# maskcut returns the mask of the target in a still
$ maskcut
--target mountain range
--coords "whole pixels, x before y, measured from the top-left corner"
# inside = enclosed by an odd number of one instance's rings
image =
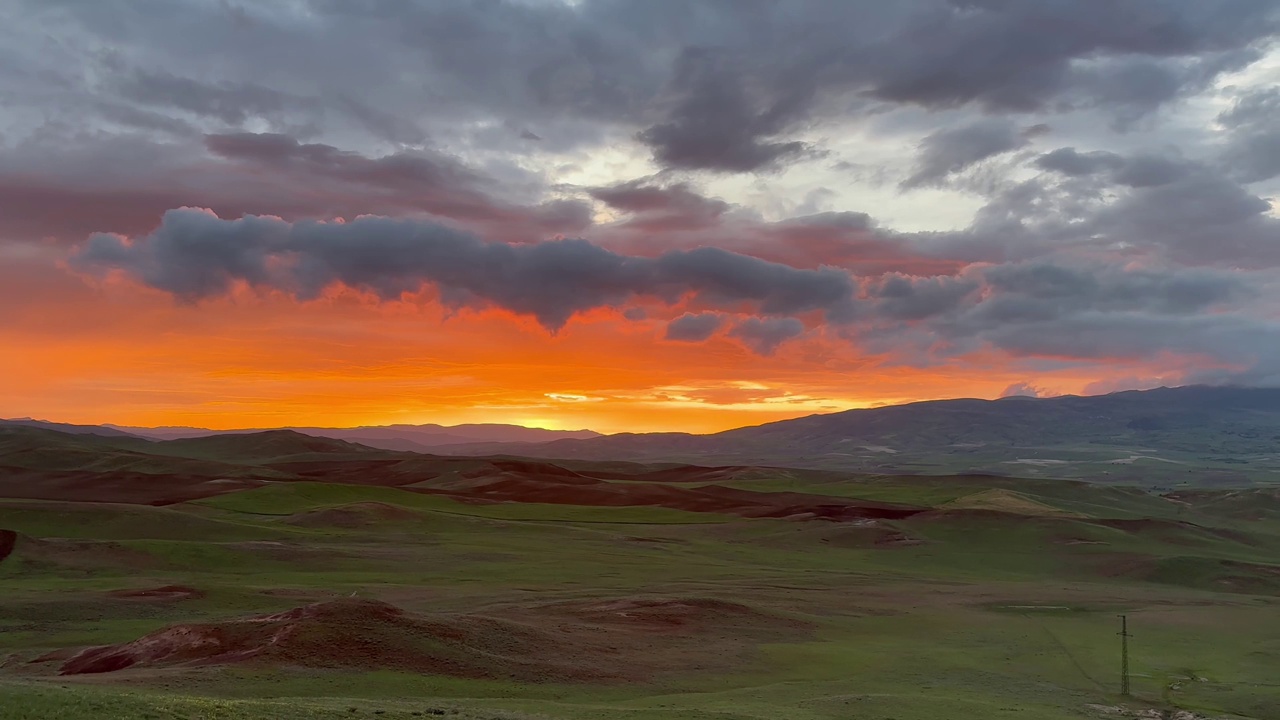
[[[286,428],[302,435],[339,440],[379,449],[457,456],[509,456],[568,460],[666,462],[715,466],[754,465],[883,473],[945,474],[971,472],[1005,475],[1081,478],[1107,482],[1246,484],[1280,474],[1280,389],[1190,386],[1082,397],[973,399],[931,401],[805,417],[711,434],[662,433],[602,435],[591,431],[553,431],[506,425],[399,425],[351,428]],[[262,432],[252,430],[216,431],[193,428],[144,428],[113,426],[75,426],[24,419],[0,423],[29,425],[62,432],[159,440]]]
[[[153,428],[106,425],[100,427],[136,436],[157,440],[168,440],[230,434],[246,434],[279,429],[291,430],[305,435],[343,440],[381,449],[420,452],[432,452],[441,446],[483,443],[539,443],[562,439],[586,439],[598,437],[602,434],[588,430],[552,430],[504,424],[467,424],[451,426],[432,424],[395,424],[383,426],[364,426],[349,428],[307,427],[264,428],[225,430],[170,426]]]
[[[559,440],[530,447],[484,444],[442,448],[450,453],[480,455],[509,454],[557,459],[662,461],[716,465],[766,465],[848,471],[939,474],[974,472],[1008,475],[1087,478],[1110,481],[1192,478],[1213,483],[1231,483],[1276,477],[1280,470],[1280,389],[1190,386],[1087,396],[1045,398],[1011,397],[996,400],[962,399],[932,401],[811,416],[706,435],[677,433],[621,434],[583,440]]]

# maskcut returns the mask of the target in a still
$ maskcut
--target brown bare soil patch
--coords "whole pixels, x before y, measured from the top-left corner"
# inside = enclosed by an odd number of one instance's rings
[[[1097,524],[1135,534],[1145,534],[1173,544],[1188,545],[1215,539],[1224,539],[1248,545],[1256,545],[1257,541],[1248,534],[1224,528],[1211,528],[1184,521],[1142,518],[1143,519],[1109,519],[1092,521]]]
[[[126,471],[111,471],[101,472],[86,470],[49,471],[18,468],[4,468],[0,475],[0,497],[8,498],[59,501],[116,503],[162,506],[258,487],[265,483],[249,478],[221,478],[196,475],[160,474]]]
[[[107,594],[113,598],[129,600],[150,601],[171,601],[197,599],[205,597],[204,592],[192,587],[177,585],[168,585],[160,587],[139,589],[126,589],[111,591]]]
[[[17,533],[11,530],[0,529],[0,562],[2,562],[12,554],[15,548],[17,540]]]
[[[295,514],[285,519],[285,523],[305,527],[317,527],[360,528],[387,522],[418,520],[420,515],[408,509],[378,502],[360,502],[346,505],[317,509]]]
[[[921,507],[788,492],[759,492],[714,485],[694,487],[642,482],[611,482],[562,470],[544,474],[540,463],[508,463],[499,472],[472,470],[462,478],[425,487],[405,488],[415,492],[444,495],[463,502],[491,502],[496,501],[617,507],[626,506],[654,506],[694,512],[729,514],[747,517],[804,520],[824,520],[840,522],[872,518],[898,519],[917,514]]]
[[[158,562],[153,556],[115,542],[91,540],[50,538],[39,539],[15,533],[8,557],[19,560],[34,568],[57,568],[88,571],[110,568],[145,568],[155,566]]]
[[[757,611],[734,603],[709,599],[633,599],[559,603],[549,606],[514,608],[495,614],[418,615],[377,600],[346,598],[312,604],[284,612],[223,622],[173,625],[128,643],[84,649],[64,660],[59,673],[66,675],[114,672],[130,668],[167,668],[242,663],[328,668],[387,669],[470,678],[508,679],[525,682],[630,682],[665,673],[727,666],[749,655],[756,642],[793,637],[808,624]]]

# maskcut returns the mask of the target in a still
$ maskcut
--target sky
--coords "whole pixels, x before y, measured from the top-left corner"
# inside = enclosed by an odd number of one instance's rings
[[[700,0],[280,0],[13,0],[0,4],[0,414],[83,423],[233,427],[489,422],[604,431],[714,431],[822,412],[937,398],[1089,394],[1190,383],[1280,386],[1280,3],[1273,0]]]

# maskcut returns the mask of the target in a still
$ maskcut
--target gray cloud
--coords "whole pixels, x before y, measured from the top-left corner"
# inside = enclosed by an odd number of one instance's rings
[[[1141,154],[1126,157],[1113,153],[1102,151],[1080,153],[1072,147],[1055,149],[1037,158],[1034,164],[1039,168],[1061,173],[1068,176],[1079,177],[1104,174],[1110,182],[1135,188],[1152,187],[1168,184],[1188,175],[1194,169],[1192,164],[1184,160],[1161,155]]]
[[[434,223],[364,216],[348,223],[288,222],[253,216],[227,221],[201,210],[183,209],[166,212],[159,230],[129,242],[116,235],[95,234],[74,257],[73,266],[92,273],[119,270],[143,283],[191,302],[225,293],[237,282],[280,289],[306,300],[336,283],[372,292],[382,299],[393,299],[433,284],[446,303],[456,305],[494,305],[534,317],[548,329],[560,329],[574,314],[597,307],[618,307],[641,295],[673,302],[690,295],[707,304],[774,315],[822,311],[833,321],[851,316],[856,287],[849,275],[832,269],[802,270],[714,248],[667,252],[655,258],[624,256],[582,240],[555,240],[527,246],[485,242],[475,235]]]
[[[697,229],[714,225],[731,206],[724,201],[705,197],[693,191],[687,184],[678,183],[665,187],[647,184],[642,179],[604,187],[592,188],[588,194],[615,210],[627,213],[633,216],[626,221],[627,228],[650,232]]]
[[[251,82],[228,82],[204,83],[161,70],[155,71],[136,70],[116,82],[115,89],[120,96],[148,106],[172,108],[216,119],[228,125],[240,126],[252,117],[277,118],[283,115],[286,109],[301,109],[312,113],[318,109],[316,103]]]
[[[1036,398],[1050,396],[1041,388],[1036,387],[1025,381],[1012,384],[1008,386],[1001,392],[1000,397],[1029,397]]]
[[[958,308],[966,297],[981,287],[979,282],[970,278],[943,276],[919,278],[913,278],[898,274],[885,275],[871,290],[872,297],[876,299],[875,308],[877,316],[898,320],[918,320],[941,314]]]
[[[739,322],[729,331],[729,335],[740,340],[756,353],[767,356],[774,354],[780,345],[789,340],[800,336],[805,330],[803,323],[796,318],[772,318],[764,319],[752,317]]]
[[[1010,120],[987,118],[960,127],[945,129],[932,133],[921,142],[919,155],[911,175],[903,181],[902,188],[914,188],[934,184],[983,160],[1020,148],[1028,142],[1026,135]]]
[[[674,71],[670,92],[676,102],[667,119],[640,132],[638,138],[653,149],[655,159],[665,167],[686,169],[743,172],[761,169],[799,155],[806,147],[799,141],[772,141],[796,119],[810,100],[808,88],[797,86],[792,93],[778,92],[765,99],[753,99],[747,87],[749,81],[737,73],[745,59],[731,54],[699,48],[683,51]]]
[[[722,326],[724,321],[721,315],[714,313],[702,313],[696,314],[686,313],[668,323],[665,334],[665,339],[688,342],[701,342],[707,340]]]
[[[1233,107],[1221,114],[1218,119],[1219,123],[1229,129],[1229,140],[1222,159],[1228,174],[1240,181],[1249,183],[1272,179],[1280,175],[1280,89],[1268,88],[1244,94],[1234,103]]]
[[[1206,86],[1217,74],[1244,66],[1276,32],[1280,11],[1271,0],[1153,0],[1140,4],[1055,0],[1021,4],[998,0],[909,0],[899,3],[834,3],[817,0],[706,3],[697,6],[642,0],[589,0],[585,2],[391,3],[322,1],[230,12],[216,4],[176,0],[161,11],[105,0],[100,3],[20,3],[6,19],[32,28],[28,35],[59,37],[61,55],[48,67],[69,85],[86,84],[73,62],[94,68],[107,81],[81,89],[88,95],[109,93],[147,107],[189,113],[246,131],[251,121],[269,121],[273,130],[310,127],[341,132],[356,128],[384,141],[418,143],[439,131],[459,138],[510,122],[571,144],[598,143],[606,134],[637,136],[665,167],[726,172],[752,171],[805,156],[806,145],[797,134],[827,119],[891,104],[937,109],[969,107],[989,114],[1099,110],[1130,119]],[[370,48],[357,56],[332,50],[338,46]],[[108,63],[91,53],[113,47]]]

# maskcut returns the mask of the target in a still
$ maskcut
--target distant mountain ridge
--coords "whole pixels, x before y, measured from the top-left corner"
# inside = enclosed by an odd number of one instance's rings
[[[44,429],[70,434],[96,435],[106,437],[142,437],[115,427],[106,425],[78,425],[40,420],[29,418],[0,419],[0,427],[7,426],[20,426]]]
[[[268,430],[289,430],[306,435],[353,442],[379,449],[429,453],[441,446],[491,442],[506,443],[540,443],[563,439],[587,439],[602,436],[592,430],[552,430],[503,424],[466,424],[458,426],[394,424],[383,426],[362,426],[349,428],[299,427],[217,430],[189,427],[162,427],[152,428],[109,425],[103,427],[137,436],[158,440],[167,440],[222,435],[258,433]]]
[[[678,433],[622,434],[582,440],[563,440],[523,447],[490,443],[440,447],[438,453],[480,455],[509,454],[553,459],[659,461],[712,465],[764,465],[849,471],[931,473],[978,472],[1011,475],[1078,477],[1118,480],[1196,474],[1211,481],[1280,473],[1280,389],[1191,386],[1088,396],[939,400],[805,417],[706,435]]]
[[[1184,480],[1228,484],[1280,478],[1280,389],[1190,386],[1089,396],[941,400],[804,417],[706,435],[664,433],[603,435],[590,431],[553,431],[506,425],[397,425],[351,428],[283,428],[275,431],[346,442],[382,450],[461,456],[507,456],[567,460],[689,463],[707,466],[750,465],[880,473],[946,474],[979,473],[996,475],[1080,478],[1106,482]],[[0,423],[144,441],[254,434],[262,430],[215,431],[196,428],[147,428],[76,426],[25,419]]]

